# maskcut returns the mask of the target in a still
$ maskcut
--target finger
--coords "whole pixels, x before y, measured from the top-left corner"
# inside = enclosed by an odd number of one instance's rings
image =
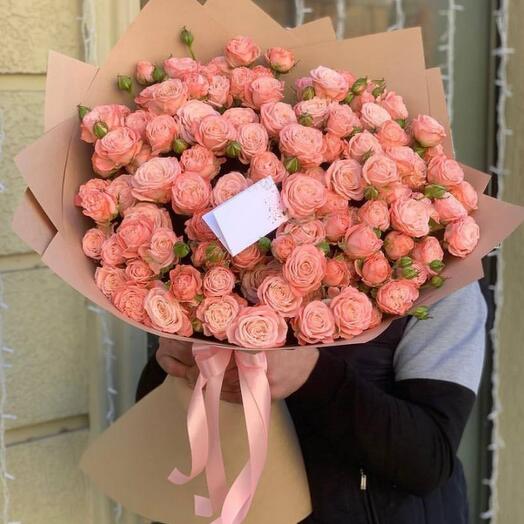
[[[192,387],[195,385],[200,372],[197,366],[190,366],[186,368],[186,373],[185,377],[189,385]]]
[[[167,355],[177,359],[178,360],[187,365],[191,365],[194,363],[194,359],[192,351],[192,344],[185,342],[171,339],[161,338],[158,351],[163,355]]]
[[[162,355],[157,354],[156,358],[160,366],[168,375],[175,376],[181,378],[185,378],[186,376],[188,366],[177,360],[167,355]]]
[[[241,392],[234,392],[222,391],[221,396],[221,400],[231,403],[240,404],[242,403],[242,397],[240,393]]]

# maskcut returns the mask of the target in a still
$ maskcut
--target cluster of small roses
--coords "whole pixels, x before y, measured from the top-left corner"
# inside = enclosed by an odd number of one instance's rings
[[[80,187],[76,203],[97,224],[84,235],[83,248],[86,255],[99,262],[95,275],[97,285],[119,310],[136,321],[166,332],[190,337],[195,331],[247,348],[282,347],[288,336],[288,322],[300,344],[332,343],[337,338],[349,339],[381,323],[383,314],[403,315],[411,311],[423,285],[443,285],[444,250],[461,258],[472,252],[479,239],[479,228],[469,213],[477,208],[477,192],[466,180],[459,164],[445,155],[441,144],[446,132],[431,116],[420,115],[410,121],[402,96],[387,90],[384,81],[357,78],[350,73],[320,66],[295,82],[297,104],[284,103],[284,83],[279,76],[295,67],[293,52],[278,47],[265,53],[266,65],[254,65],[262,51],[249,37],[238,37],[228,42],[223,55],[204,65],[193,58],[168,58],[161,66],[140,60],[134,78],[145,86],[135,98],[137,111],[118,104],[81,109],[81,139],[94,144],[93,169],[99,175]],[[205,213],[268,175],[281,187],[281,198],[289,218],[271,238],[263,238],[232,258],[202,219]],[[133,83],[129,77],[118,77],[118,87],[131,91]],[[186,29],[181,36],[192,52],[192,35]],[[183,230],[172,227],[184,215]],[[428,313],[421,307],[416,312],[421,319]]]

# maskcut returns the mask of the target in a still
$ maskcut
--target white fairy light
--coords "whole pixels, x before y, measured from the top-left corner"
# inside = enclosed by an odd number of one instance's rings
[[[395,0],[395,23],[388,28],[388,31],[398,30],[405,27],[405,14],[403,6],[403,0]]]
[[[441,36],[442,44],[438,46],[438,49],[445,52],[446,59],[443,65],[445,72],[443,78],[446,84],[446,92],[447,106],[450,124],[453,122],[454,85],[455,59],[455,45],[456,23],[456,15],[458,11],[463,11],[464,7],[456,3],[455,0],[449,0],[447,10],[440,10],[440,14],[446,18],[447,24],[446,31]]]
[[[336,35],[338,39],[344,38],[345,33],[346,29],[347,9],[347,5],[346,0],[336,0]]]
[[[84,47],[84,55],[85,61],[92,64],[96,64],[98,62],[97,49],[96,24],[96,12],[94,0],[83,0],[82,9],[82,16],[80,20],[81,24],[81,30]]]
[[[305,15],[312,13],[313,9],[311,7],[307,7],[304,0],[295,0],[295,26],[299,26],[303,24],[305,20]]]
[[[493,424],[491,441],[488,448],[492,453],[492,471],[490,479],[485,479],[484,483],[490,487],[489,508],[481,514],[481,518],[487,520],[494,519],[499,509],[497,487],[497,483],[499,472],[499,451],[504,445],[500,428],[499,415],[502,409],[499,391],[500,381],[499,377],[500,367],[499,355],[500,349],[497,335],[500,328],[501,310],[503,303],[503,279],[504,263],[501,250],[497,248],[493,253],[496,258],[497,272],[497,281],[493,287],[495,308],[494,324],[490,334],[493,350],[493,366],[491,378],[491,388],[493,408],[488,418]],[[496,109],[497,117],[497,132],[496,136],[497,150],[497,156],[495,165],[490,167],[490,171],[497,177],[497,197],[502,195],[504,187],[504,177],[509,174],[505,166],[506,162],[507,139],[513,132],[508,128],[506,118],[506,107],[507,99],[512,95],[507,75],[507,68],[510,56],[514,51],[509,45],[509,0],[500,0],[498,9],[493,13],[499,41],[499,47],[493,50],[493,54],[499,59],[495,84],[498,89],[498,96]]]

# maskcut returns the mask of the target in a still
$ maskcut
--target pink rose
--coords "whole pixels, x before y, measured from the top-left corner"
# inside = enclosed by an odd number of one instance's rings
[[[113,196],[107,192],[109,186],[109,182],[98,179],[90,179],[87,183],[80,186],[79,191],[75,198],[75,204],[82,208],[83,214],[93,219],[97,224],[106,225],[114,219],[118,213],[118,209],[117,202]]]
[[[367,131],[364,131],[353,136],[349,141],[347,146],[346,155],[347,156],[359,162],[363,162],[365,157],[383,152],[382,148],[379,142],[375,136]]]
[[[100,260],[101,256],[101,252],[103,243],[106,240],[107,236],[105,232],[98,228],[92,228],[87,230],[83,237],[82,242],[82,248],[85,255],[95,260]]]
[[[317,210],[317,216],[322,217],[334,213],[347,211],[348,205],[348,199],[342,196],[328,188],[326,195],[327,195],[326,202],[322,207]]]
[[[145,216],[139,216],[137,217],[125,217],[117,230],[117,240],[122,250],[122,255],[126,258],[136,258],[140,247],[149,245],[154,229],[154,224],[151,219]]]
[[[146,262],[140,259],[133,259],[128,262],[125,269],[125,273],[128,281],[142,286],[146,286],[155,278],[156,274]]]
[[[280,143],[280,148],[283,154],[289,157],[296,157],[303,168],[316,167],[322,163],[324,154],[324,148],[323,135],[321,131],[316,129],[303,126],[299,124],[289,124],[281,130],[279,135]]]
[[[169,202],[171,198],[171,190],[174,180],[181,172],[180,165],[176,158],[172,157],[157,157],[150,160],[138,168],[138,169],[131,179],[132,193],[135,198],[139,200],[160,203],[164,204]]]
[[[177,111],[188,99],[188,89],[184,82],[178,79],[171,79],[152,85],[143,89],[135,99],[135,103],[139,106],[158,115],[162,114],[175,115]]]
[[[284,319],[267,306],[261,305],[262,306],[247,307],[243,308],[232,322],[227,328],[226,332],[228,341],[240,347],[258,349],[269,349],[279,347],[285,344],[287,333],[287,325]]]
[[[328,306],[323,302],[319,300],[314,300],[305,305],[300,311],[297,317],[293,319],[292,324],[296,338],[301,345],[312,344],[322,344],[334,342],[335,323],[333,314]]]
[[[392,273],[392,268],[383,253],[380,251],[368,257],[361,262],[360,260],[355,261],[355,267],[357,272],[360,276],[365,284],[371,287],[375,287],[381,285],[391,277]]]
[[[270,67],[275,71],[279,73],[284,74],[288,72],[295,66],[296,62],[295,56],[291,50],[279,47],[268,48],[265,54],[265,58]]]
[[[129,128],[123,127],[119,127],[110,131],[101,139],[96,142],[95,146],[95,150],[92,157],[93,170],[103,178],[110,176],[123,167],[131,163],[142,147],[142,141],[136,132]]]
[[[208,103],[218,108],[228,107],[233,103],[233,98],[230,92],[230,80],[226,77],[222,75],[213,75],[210,81],[207,96]]]
[[[281,183],[288,174],[283,164],[273,152],[265,151],[255,155],[252,157],[248,173],[250,180],[254,183],[268,176],[272,178],[276,184]]]
[[[108,131],[124,126],[126,118],[131,112],[127,106],[123,105],[111,104],[113,105],[104,105],[96,106],[83,117],[80,127],[81,127],[81,139],[86,142],[93,143],[97,141],[93,128],[98,123],[103,123],[107,127]]]
[[[348,200],[362,200],[364,196],[364,191],[362,177],[362,170],[361,165],[355,160],[349,158],[344,160],[337,160],[331,164],[327,171],[327,177],[328,187],[334,192]]]
[[[318,128],[322,128],[326,123],[329,113],[330,103],[326,98],[315,97],[311,99],[298,102],[293,108],[298,119],[303,116],[307,116],[311,118],[311,125]]]
[[[356,114],[351,110],[350,106],[346,104],[332,103],[329,107],[329,113],[326,125],[326,130],[331,133],[342,138],[347,137],[354,132],[355,128],[360,128],[361,124],[360,120]]]
[[[326,234],[327,239],[332,242],[338,242],[345,236],[346,232],[352,224],[353,226],[350,215],[347,211],[340,211],[329,214],[324,219]]]
[[[211,241],[217,238],[203,219],[203,215],[210,211],[210,207],[194,213],[185,223],[185,232],[190,240],[202,242],[203,241]]]
[[[391,231],[386,236],[384,242],[384,249],[388,257],[393,260],[397,260],[400,258],[409,254],[415,245],[413,238],[403,233],[396,231]]]
[[[312,79],[314,89],[317,96],[339,101],[343,100],[346,96],[350,86],[346,77],[335,70],[322,66],[320,66],[309,72]]]
[[[196,174],[209,181],[213,180],[220,171],[221,164],[225,163],[225,159],[216,157],[210,150],[198,144],[197,144],[187,149],[182,153],[180,160],[180,165],[185,172],[190,172]]]
[[[392,226],[397,230],[410,236],[417,238],[425,236],[429,233],[429,228],[430,210],[427,205],[423,201],[412,198],[398,199],[391,203],[390,211]]]
[[[326,172],[323,168],[319,166],[315,166],[315,167],[308,168],[303,171],[303,175],[304,174],[315,179],[321,183],[321,184],[327,188],[327,179]]]
[[[263,252],[259,248],[257,243],[254,243],[233,257],[232,262],[235,268],[241,270],[247,270],[252,269],[265,260],[266,258]]]
[[[375,98],[369,90],[370,86],[368,83],[368,88],[359,95],[354,97],[350,104],[351,109],[358,114],[362,110],[362,106],[366,103],[375,103]]]
[[[273,77],[263,76],[253,80],[247,87],[245,94],[245,102],[248,106],[259,110],[261,106],[268,103],[281,101],[284,97],[284,82],[281,81]]]
[[[302,304],[302,297],[297,294],[289,283],[281,276],[267,276],[258,288],[257,292],[260,303],[269,306],[282,317],[296,317]]]
[[[313,79],[308,76],[306,77],[302,77],[295,80],[294,85],[294,92],[295,90],[297,100],[303,99],[303,96],[306,89],[313,86]]]
[[[341,157],[345,147],[345,141],[339,137],[330,133],[323,134],[324,148],[324,161],[329,163],[333,162]]]
[[[410,142],[410,138],[401,126],[393,120],[388,120],[380,126],[376,136],[382,146],[385,150],[396,147],[407,146]]]
[[[124,211],[124,218],[128,219],[135,218],[142,218],[151,222],[153,228],[164,227],[172,229],[172,222],[169,213],[166,208],[158,207],[157,205],[147,202],[140,202]]]
[[[125,285],[127,279],[124,269],[107,265],[96,267],[94,279],[97,286],[107,298],[111,299],[115,291],[119,288]]]
[[[282,187],[281,196],[283,204],[286,209],[289,216],[293,218],[304,219],[314,215],[315,211],[325,203],[326,199],[326,188],[319,182],[311,177],[300,173],[295,173],[284,180]]]
[[[375,154],[366,160],[362,169],[362,176],[367,184],[378,187],[383,187],[393,183],[399,181],[399,176],[396,163],[384,154]]]
[[[198,307],[196,313],[197,317],[202,323],[204,335],[209,336],[213,336],[219,340],[225,340],[227,337],[226,332],[229,327],[237,316],[240,311],[240,306],[233,296],[229,295],[220,297],[206,297]]]
[[[224,154],[229,141],[236,139],[236,131],[229,120],[219,115],[210,115],[201,119],[195,130],[194,134],[196,142],[210,150],[219,156]]]
[[[326,258],[323,252],[313,245],[306,244],[295,248],[291,254],[287,259],[282,269],[284,278],[292,285],[298,295],[304,296],[311,292],[315,291],[320,285],[324,276],[326,268]]]
[[[446,227],[444,235],[444,239],[447,249],[452,255],[463,258],[472,252],[477,245],[480,237],[480,229],[478,225],[471,216],[467,216],[457,221],[449,224]]]
[[[445,156],[444,148],[443,148],[442,144],[435,145],[437,146],[426,148],[426,149],[423,155],[423,159],[428,163],[435,158]]]
[[[195,300],[197,296],[202,294],[202,277],[199,271],[191,265],[176,265],[169,273],[170,291],[177,300],[184,303],[191,303]]]
[[[397,120],[404,120],[408,118],[408,111],[406,107],[402,97],[394,92],[390,91],[380,97],[378,103],[385,109],[386,109],[391,116],[392,119]]]
[[[224,112],[222,116],[230,121],[233,126],[237,129],[244,124],[255,123],[259,123],[259,118],[257,114],[254,110],[250,108],[238,107],[232,107]]]
[[[444,225],[458,220],[468,215],[467,211],[460,201],[454,197],[451,193],[445,193],[443,198],[433,200],[433,206],[438,216],[438,222]]]
[[[195,142],[195,132],[203,118],[212,115],[217,116],[220,114],[210,105],[198,100],[190,100],[178,109],[177,113],[180,130],[180,136],[187,142],[191,144]]]
[[[206,269],[219,265],[228,265],[230,260],[229,254],[217,239],[212,241],[204,241],[197,244],[196,249],[193,245],[192,250],[191,261],[195,267],[202,267]]]
[[[177,134],[177,126],[173,117],[166,115],[158,115],[148,123],[146,127],[146,138],[151,146],[153,155],[157,155],[161,153],[165,153],[171,151],[173,141]]]
[[[206,97],[208,93],[210,85],[208,80],[206,76],[200,72],[195,72],[187,75],[183,80],[187,88],[189,98],[195,98],[200,99]]]
[[[196,61],[189,57],[171,57],[165,60],[164,59],[163,67],[167,75],[171,78],[175,78],[180,80],[184,80],[187,76],[198,71],[200,65]]]
[[[149,122],[154,119],[155,115],[147,111],[141,110],[136,110],[128,115],[125,119],[125,127],[132,129],[137,133],[142,140],[146,140],[146,127]]]
[[[225,57],[230,66],[235,68],[242,66],[248,66],[258,59],[261,53],[260,47],[249,37],[245,36],[237,36],[227,42],[224,52]]]
[[[279,262],[284,263],[297,245],[295,241],[291,235],[281,235],[272,240],[271,246],[271,250],[273,255]]]
[[[378,129],[385,123],[391,120],[390,114],[382,107],[376,103],[372,102],[368,102],[363,104],[361,109],[360,120],[365,127],[370,130]]]
[[[431,274],[437,273],[429,268],[429,266],[433,261],[443,261],[444,253],[437,237],[429,236],[424,238],[419,242],[416,243],[411,255],[413,259],[420,262],[425,266],[428,266],[428,269]]]
[[[176,260],[176,256],[174,250],[174,246],[179,240],[175,233],[170,228],[158,228],[153,233],[148,246],[143,245],[139,247],[138,251],[143,260],[148,263],[152,270],[157,274],[171,266]]]
[[[131,174],[134,174],[138,168],[153,157],[151,147],[146,143],[142,143],[142,146],[140,150],[137,154],[133,159],[131,163],[126,166],[126,171]]]
[[[177,176],[173,182],[171,200],[173,209],[177,214],[190,215],[209,206],[211,199],[211,186],[209,182],[197,174],[190,172],[184,172]]]
[[[266,277],[272,275],[281,275],[281,265],[274,260],[266,264],[260,264],[252,270],[244,271],[241,276],[241,286],[242,294],[248,299],[250,303],[258,303],[257,289]]]
[[[135,77],[138,83],[142,85],[146,85],[150,84],[154,82],[153,74],[155,69],[155,64],[145,60],[141,60],[137,62],[135,70]]]
[[[426,166],[423,159],[409,147],[401,146],[403,147],[392,147],[387,151],[387,155],[396,163],[401,182],[410,188],[415,190],[420,189],[426,184]]]
[[[179,303],[169,291],[162,287],[155,287],[148,291],[144,303],[144,307],[151,322],[152,327],[160,331],[170,333],[180,333],[187,330],[187,324],[190,322]],[[193,333],[191,328],[189,335]],[[187,332],[183,334],[188,336]]]
[[[369,200],[358,210],[358,216],[361,222],[375,229],[378,229],[382,231],[389,229],[390,223],[389,209],[387,203],[381,200]]]
[[[221,74],[229,77],[232,71],[232,70],[225,57],[226,56],[216,56],[211,59],[205,67],[207,71],[211,74]]]
[[[379,308],[385,313],[400,316],[404,315],[413,307],[413,303],[418,299],[419,292],[415,284],[409,280],[402,279],[398,280],[393,280],[388,282],[379,288],[376,297],[376,301]]]
[[[330,307],[334,317],[336,328],[336,334],[340,337],[346,339],[350,339],[368,329],[372,320],[372,311],[373,309],[371,301],[364,293],[351,286],[343,290],[336,297],[331,300]]]
[[[389,205],[398,200],[408,199],[412,196],[413,192],[408,186],[400,182],[394,182],[388,186],[382,187],[377,188],[379,192],[378,198],[385,201]]]
[[[351,272],[347,260],[342,256],[338,256],[335,258],[328,258],[326,262],[326,271],[323,280],[324,285],[335,287],[345,287],[349,285],[351,280]]]
[[[440,156],[432,159],[428,166],[428,172],[427,174],[428,182],[432,184],[438,184],[448,188],[455,186],[463,182],[464,178],[464,173],[459,163],[452,159],[445,156]]]
[[[344,251],[350,259],[364,258],[370,256],[382,248],[383,241],[379,239],[372,228],[365,224],[358,224],[348,228],[345,235],[344,246]]]
[[[247,90],[252,81],[255,80],[255,75],[251,68],[243,67],[239,67],[232,70],[230,77],[230,93],[233,98],[240,101],[244,102],[246,97]]]
[[[252,123],[239,126],[237,132],[237,140],[241,146],[241,150],[239,160],[245,164],[249,164],[254,155],[262,153],[268,149],[268,134],[264,126],[258,123]]]
[[[463,181],[449,189],[450,193],[464,206],[468,213],[478,208],[478,194],[474,187],[467,181]]]
[[[285,223],[277,229],[277,237],[284,235],[288,235],[292,237],[296,245],[313,244],[315,245],[325,240],[326,232],[323,223],[317,219],[312,219],[312,220],[296,222],[292,220]]]
[[[116,234],[113,234],[103,242],[101,249],[101,260],[104,266],[111,267],[122,265],[126,260],[123,254],[123,249],[120,243]]]
[[[235,286],[236,280],[234,273],[228,268],[221,266],[217,266],[208,270],[204,276],[203,281],[203,291],[205,296],[207,297],[211,296],[218,297],[230,294]]]
[[[411,121],[411,129],[416,140],[424,147],[433,147],[439,144],[446,135],[444,128],[440,123],[430,116],[426,115],[419,115]]]
[[[146,313],[144,307],[146,297],[148,293],[148,289],[130,282],[126,282],[124,285],[115,290],[112,296],[114,306],[122,313],[136,322],[143,323],[146,318]]]
[[[212,190],[212,202],[215,207],[219,205],[244,190],[250,185],[250,181],[246,179],[242,173],[234,171],[220,177]]]
[[[260,118],[262,123],[271,137],[278,137],[281,130],[289,124],[295,123],[297,122],[297,118],[291,105],[283,102],[268,102],[270,103],[263,104],[260,109]]]

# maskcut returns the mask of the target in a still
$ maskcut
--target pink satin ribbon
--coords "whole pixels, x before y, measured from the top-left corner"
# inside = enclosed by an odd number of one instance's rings
[[[197,516],[208,517],[220,511],[220,515],[212,524],[241,524],[247,515],[266,461],[271,403],[270,387],[267,378],[267,360],[264,352],[250,353],[239,351],[233,352],[238,369],[248,439],[249,459],[228,491],[220,442],[219,418],[220,395],[225,371],[231,358],[233,351],[226,348],[201,344],[194,344],[193,351],[200,372],[188,410],[187,422],[192,464],[191,471],[187,476],[175,468],[168,477],[171,482],[178,485],[187,483],[205,470],[209,494],[209,498],[195,495],[195,512]]]

